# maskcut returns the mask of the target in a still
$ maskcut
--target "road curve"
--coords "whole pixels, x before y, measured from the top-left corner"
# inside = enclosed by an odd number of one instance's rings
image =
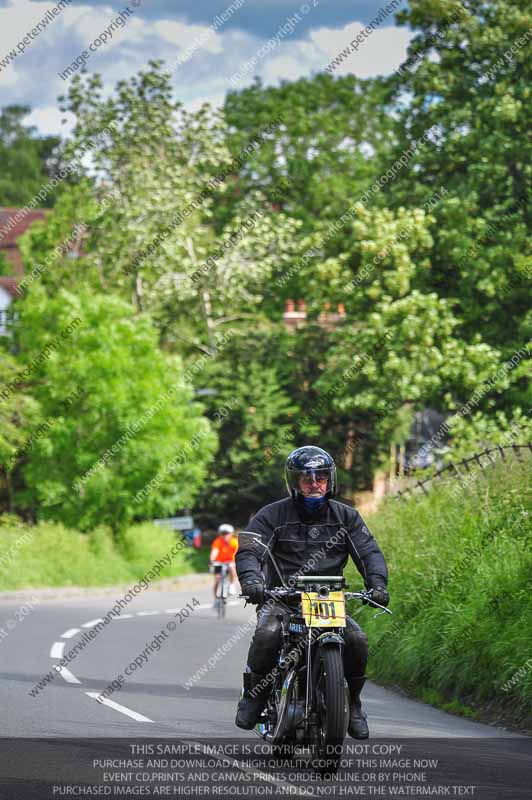
[[[175,740],[236,738],[257,742],[256,734],[238,731],[234,725],[234,715],[247,649],[254,625],[254,610],[233,597],[228,607],[226,619],[218,622],[211,607],[211,590],[202,580],[175,591],[146,591],[133,598],[119,618],[111,621],[92,639],[90,633],[120,596],[95,592],[91,596],[25,600],[4,595],[0,600],[0,670],[1,736],[4,740],[24,738],[43,739],[55,738],[76,739],[152,737]],[[516,763],[523,764],[521,749],[526,747],[530,764],[532,738],[460,718],[368,682],[362,695],[373,741],[377,739],[459,740],[462,753],[470,749],[467,760],[474,760],[482,742],[494,752],[512,755],[512,747],[520,750]],[[62,658],[84,640],[85,644],[64,670],[43,686],[42,680]],[[109,692],[105,704],[96,699],[121,675],[125,678],[117,691]],[[19,610],[26,605],[25,616]]]

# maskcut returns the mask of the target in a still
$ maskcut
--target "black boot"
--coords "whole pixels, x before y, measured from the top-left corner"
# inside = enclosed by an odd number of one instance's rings
[[[348,677],[347,680],[350,696],[350,716],[348,732],[351,737],[357,739],[365,739],[369,737],[369,731],[365,714],[361,708],[360,693],[366,681],[366,677]]]
[[[235,722],[237,726],[245,730],[249,730],[253,729],[260,719],[262,712],[266,705],[271,686],[265,675],[252,672],[245,672],[243,675],[243,696],[239,702]]]

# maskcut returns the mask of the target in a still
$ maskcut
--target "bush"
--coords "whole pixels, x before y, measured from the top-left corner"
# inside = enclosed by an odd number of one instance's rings
[[[116,542],[110,529],[102,526],[86,535],[67,528],[60,524],[44,523],[34,526],[26,526],[11,518],[3,518],[0,528],[0,591],[27,588],[73,586],[99,586],[131,582],[140,579],[158,560],[163,560],[176,540],[176,534],[152,524],[137,525],[126,530]],[[160,572],[160,577],[174,576],[206,568],[208,554],[183,547]]]

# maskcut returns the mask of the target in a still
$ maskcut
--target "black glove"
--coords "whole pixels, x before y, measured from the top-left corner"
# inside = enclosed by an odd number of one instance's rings
[[[389,594],[385,586],[381,585],[376,585],[371,588],[371,599],[377,603],[382,606],[388,606],[389,602]]]
[[[262,581],[258,582],[243,584],[242,587],[242,594],[247,596],[249,603],[257,605],[263,604],[265,600],[264,593],[264,584]]]

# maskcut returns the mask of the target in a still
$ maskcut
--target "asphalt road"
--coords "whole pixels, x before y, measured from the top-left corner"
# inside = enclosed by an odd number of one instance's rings
[[[69,767],[84,786],[92,780],[87,759],[100,758],[99,747],[108,754],[133,741],[159,738],[174,742],[237,738],[254,743],[262,741],[252,732],[243,732],[234,727],[235,707],[238,699],[241,675],[254,624],[255,610],[232,598],[224,621],[216,620],[209,587],[204,582],[175,591],[146,591],[133,598],[119,618],[111,620],[92,640],[88,637],[100,618],[105,617],[120,594],[28,600],[0,598],[0,799],[23,800],[60,796],[65,793],[53,788],[60,779],[66,786],[73,776],[58,774]],[[529,798],[532,781],[532,739],[457,717],[368,682],[362,696],[370,728],[368,757],[394,751],[377,751],[375,742],[385,740],[420,754],[437,756],[444,777],[453,774],[456,785],[479,783],[480,774],[486,782],[483,792],[461,791],[457,794],[488,800]],[[66,669],[37,691],[39,683],[59,660],[84,639],[87,643]],[[131,673],[103,704],[96,699],[127,669]],[[309,797],[301,787],[296,794],[288,777],[279,779],[278,793]],[[29,742],[25,749],[14,741],[22,738],[46,742]],[[71,750],[60,750],[61,739],[68,739]],[[241,762],[235,763],[242,776],[247,777]],[[467,780],[467,770],[474,766],[476,772]],[[81,751],[75,740],[85,742]],[[181,611],[190,608],[188,617]]]
[[[253,628],[254,610],[232,597],[225,620],[218,621],[211,606],[210,588],[204,584],[174,592],[145,591],[130,601],[119,618],[111,620],[68,666],[68,673],[58,675],[34,696],[29,694],[48,671],[81,640],[114,605],[113,595],[40,600],[23,619],[17,611],[28,601],[0,601],[0,638],[0,674],[1,736],[17,737],[80,736],[210,736],[225,737],[241,733],[234,726],[235,706],[238,700],[241,676]],[[373,737],[488,737],[513,736],[506,731],[460,718],[368,682],[362,697]],[[98,703],[95,698],[121,674],[126,679],[120,689],[109,695],[109,700],[121,707]],[[123,672],[144,650],[146,658],[126,677]],[[175,615],[189,604],[194,608],[187,619]],[[201,667],[208,668],[187,689],[187,683]],[[145,652],[157,635],[161,649]],[[174,624],[176,629],[170,632],[166,626]]]

